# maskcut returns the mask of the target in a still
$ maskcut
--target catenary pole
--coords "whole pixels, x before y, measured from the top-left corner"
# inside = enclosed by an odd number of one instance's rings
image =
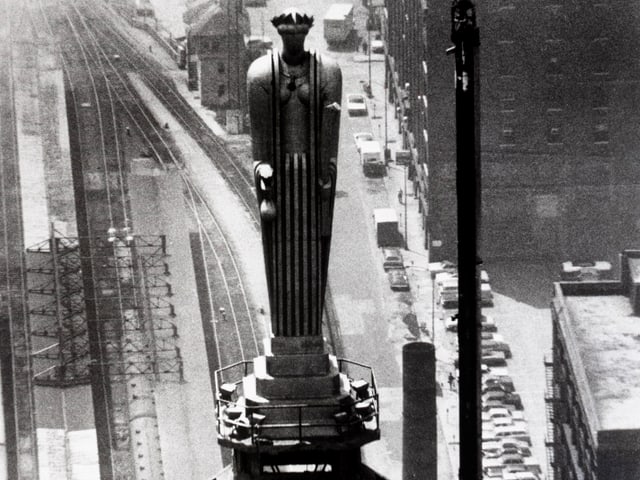
[[[454,0],[451,8],[452,26],[451,38],[454,44],[456,79],[456,142],[457,146],[456,175],[458,230],[459,305],[458,335],[459,349],[459,396],[460,462],[459,479],[464,480],[477,480],[483,478],[481,446],[482,437],[481,420],[480,358],[479,257],[480,207],[481,199],[480,176],[480,126],[478,58],[479,43],[479,30],[476,23],[475,6],[471,0]]]

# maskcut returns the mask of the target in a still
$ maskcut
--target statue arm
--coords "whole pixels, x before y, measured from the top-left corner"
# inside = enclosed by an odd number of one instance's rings
[[[323,60],[323,67],[321,81],[321,95],[322,119],[320,136],[321,148],[321,183],[323,203],[323,217],[322,236],[331,236],[334,198],[336,189],[337,173],[337,159],[338,155],[341,112],[342,80],[340,68],[334,60]]]
[[[321,95],[323,109],[321,135],[321,143],[323,146],[323,160],[335,165],[337,161],[339,142],[342,90],[342,78],[340,69],[336,62],[331,59],[323,60],[322,88]]]
[[[257,196],[262,218],[271,218],[274,214],[272,210],[272,168],[273,140],[272,136],[273,118],[271,99],[271,69],[270,56],[264,56],[253,62],[249,69],[247,76],[247,87],[251,133],[254,175]],[[263,202],[264,198],[268,202]]]

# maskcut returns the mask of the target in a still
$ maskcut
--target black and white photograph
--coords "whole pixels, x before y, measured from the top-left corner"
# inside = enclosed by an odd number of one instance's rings
[[[638,480],[640,476],[640,42],[640,3],[600,0],[0,0],[0,36],[0,480]]]

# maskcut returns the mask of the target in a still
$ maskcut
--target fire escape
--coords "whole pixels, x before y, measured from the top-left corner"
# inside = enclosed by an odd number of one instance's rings
[[[547,480],[554,480],[555,474],[554,468],[555,466],[555,444],[556,440],[555,431],[555,414],[556,402],[560,401],[558,389],[554,380],[553,355],[551,352],[544,355],[545,379],[546,383],[545,388],[546,431],[545,436],[545,442],[547,462]]]

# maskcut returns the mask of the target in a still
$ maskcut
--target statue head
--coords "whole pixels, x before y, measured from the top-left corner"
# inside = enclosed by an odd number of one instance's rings
[[[311,27],[313,26],[314,20],[313,16],[308,16],[295,7],[291,7],[286,9],[279,15],[272,18],[271,22],[280,35],[287,34],[295,34],[302,33],[306,35]]]
[[[314,21],[313,16],[309,16],[294,7],[286,9],[279,15],[272,18],[271,22],[276,28],[282,39],[283,45],[283,50],[286,56],[296,56],[304,52],[304,40],[309,30],[313,25]]]

